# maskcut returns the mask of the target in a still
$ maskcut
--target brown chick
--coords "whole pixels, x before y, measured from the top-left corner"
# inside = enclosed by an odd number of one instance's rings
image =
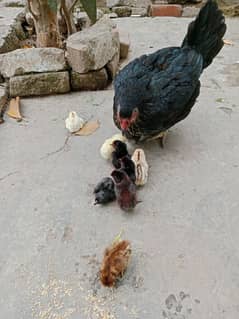
[[[136,205],[137,204],[136,193],[136,185],[132,182],[130,178],[125,171],[121,170],[114,170],[111,174],[115,183],[115,188],[116,198],[119,205],[121,209],[128,211],[133,209]]]
[[[101,267],[100,272],[100,277],[101,283],[105,286],[110,287],[114,287],[116,283],[117,280],[122,277],[126,270],[129,262],[129,260],[131,253],[131,246],[129,241],[125,240],[121,240],[121,241],[114,243],[109,247],[105,250],[104,256]]]

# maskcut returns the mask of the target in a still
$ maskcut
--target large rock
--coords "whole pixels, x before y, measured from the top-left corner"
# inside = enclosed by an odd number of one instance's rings
[[[8,78],[17,75],[21,75],[29,73],[36,73],[57,71],[66,70],[66,63],[63,50],[55,48],[32,48],[30,49],[19,49],[8,53],[1,56],[0,61],[0,72],[4,77]]]
[[[46,95],[60,93],[66,93],[70,91],[70,87],[69,74],[66,70],[61,72],[53,72],[47,73],[33,74],[18,76],[11,77],[9,82],[10,88],[10,96],[27,96],[42,95]]]
[[[108,77],[107,72],[105,68],[102,69],[97,71],[92,71],[85,74],[82,74],[72,71],[71,76],[71,86],[73,90],[100,90],[105,88],[108,84]]]
[[[70,36],[67,41],[67,58],[70,65],[75,72],[82,73],[86,73],[94,70],[98,70],[105,66],[113,57],[117,53],[119,49],[119,36],[117,32],[113,32],[113,25],[110,19],[105,17],[101,19],[91,27],[85,30],[76,33]]]

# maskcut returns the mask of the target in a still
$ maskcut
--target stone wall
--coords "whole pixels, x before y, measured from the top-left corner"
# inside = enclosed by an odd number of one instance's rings
[[[31,48],[14,50],[0,55],[0,81],[6,83],[1,87],[0,94],[0,111],[4,105],[7,92],[9,91],[10,97],[21,96],[43,95],[69,92],[71,90],[95,90],[104,89],[113,79],[117,73],[120,58],[126,58],[129,50],[129,39],[126,34],[121,35],[112,21],[106,14],[93,25],[73,34],[67,39],[66,50],[55,48]],[[10,89],[6,91],[7,83]]]

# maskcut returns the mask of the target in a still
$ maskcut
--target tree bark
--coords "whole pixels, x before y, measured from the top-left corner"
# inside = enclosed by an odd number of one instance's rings
[[[50,7],[48,0],[28,0],[29,10],[33,16],[36,31],[37,39],[36,43],[37,47],[61,47],[61,37],[59,32],[57,16],[57,11]],[[58,0],[51,0],[56,1]]]

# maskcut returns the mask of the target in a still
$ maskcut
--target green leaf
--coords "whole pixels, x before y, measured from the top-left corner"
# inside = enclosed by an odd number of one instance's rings
[[[97,18],[97,17],[96,0],[81,0],[82,5],[88,16],[92,22],[93,23],[95,23]]]
[[[53,12],[57,12],[57,0],[47,0],[48,5]]]

